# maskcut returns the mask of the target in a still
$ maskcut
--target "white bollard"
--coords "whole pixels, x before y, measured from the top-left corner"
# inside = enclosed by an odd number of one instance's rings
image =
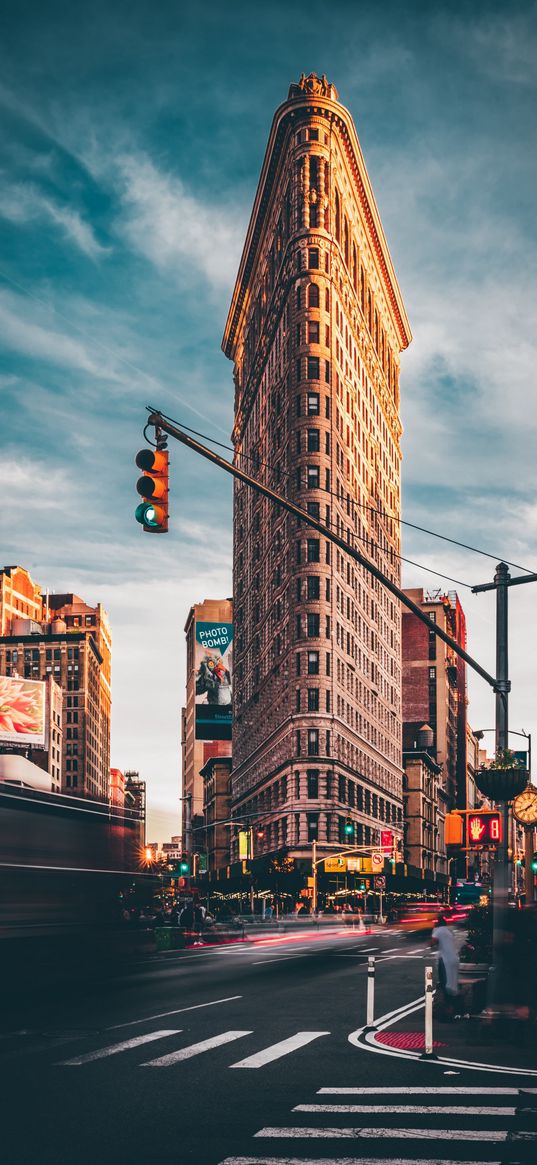
[[[374,1028],[374,1018],[375,1006],[374,1002],[375,984],[375,957],[371,955],[368,958],[367,985],[366,1027],[369,1028]]]
[[[425,966],[425,1042],[424,1057],[429,1058],[434,1057],[433,1044],[433,997],[434,993],[433,976],[433,966]]]

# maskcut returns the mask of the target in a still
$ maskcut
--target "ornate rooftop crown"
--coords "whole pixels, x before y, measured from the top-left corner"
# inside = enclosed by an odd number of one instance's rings
[[[338,100],[338,94],[334,85],[328,82],[325,73],[320,77],[315,73],[311,72],[307,77],[303,72],[298,83],[292,83],[289,90],[288,99],[295,98],[301,98],[307,95],[326,97],[336,101]]]

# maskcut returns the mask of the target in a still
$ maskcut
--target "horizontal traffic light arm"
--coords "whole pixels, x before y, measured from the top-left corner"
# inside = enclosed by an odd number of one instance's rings
[[[439,638],[444,642],[475,671],[484,679],[491,688],[501,696],[505,694],[502,685],[493,677],[436,623],[431,620],[412,599],[357,550],[349,545],[345,540],[301,508],[253,478],[241,469],[227,461],[218,454],[195,440],[157,410],[148,405],[149,418],[148,423],[167,433],[232,476],[241,481],[285,510],[316,531],[326,539],[336,545],[352,558],[366,571],[378,580],[402,605],[408,609]]]

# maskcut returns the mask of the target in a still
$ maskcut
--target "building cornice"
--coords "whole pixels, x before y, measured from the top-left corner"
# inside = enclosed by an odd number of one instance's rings
[[[300,115],[323,116],[340,129],[356,191],[369,230],[371,244],[377,261],[397,329],[402,350],[409,346],[412,334],[369,178],[351,114],[342,104],[329,98],[308,95],[301,99],[293,98],[284,102],[275,112],[251,216],[222,342],[222,349],[230,359],[234,359],[237,337],[241,321],[248,306],[248,291],[273,192],[280,169],[286,139]]]

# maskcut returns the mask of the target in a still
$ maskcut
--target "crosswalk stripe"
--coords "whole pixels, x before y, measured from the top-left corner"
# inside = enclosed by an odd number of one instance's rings
[[[180,1033],[182,1029],[176,1029],[172,1030],[162,1030],[153,1032],[114,1044],[80,1056],[61,1062],[60,1066],[77,1066],[111,1056],[137,1047],[153,1041],[175,1035]]]
[[[254,1054],[231,1065],[230,1068],[259,1068],[294,1051],[323,1036],[331,1034],[327,1031],[301,1031],[286,1039],[278,1042]]]
[[[515,1115],[517,1111],[515,1107],[498,1106],[494,1107],[446,1106],[439,1107],[434,1105],[429,1106],[407,1105],[329,1105],[304,1104],[293,1107],[293,1112],[325,1113],[375,1113],[392,1114],[455,1115],[498,1116],[506,1117]]]
[[[234,1156],[225,1158],[219,1165],[383,1165],[378,1157],[372,1158],[357,1157],[333,1158],[310,1158],[254,1156]],[[485,1161],[478,1162],[458,1159],[454,1160],[441,1159],[436,1157],[433,1163],[422,1158],[396,1158],[390,1157],[390,1165],[501,1165],[498,1161]]]
[[[252,1031],[239,1030],[241,1031],[227,1031],[216,1036],[197,1043],[193,1044],[169,1054],[144,1063],[141,1067],[167,1067],[184,1060],[188,1059],[204,1052],[223,1045],[248,1035],[253,1034]]]
[[[387,1086],[380,1085],[376,1087],[323,1087],[318,1090],[317,1095],[405,1095],[409,1094],[416,1095],[476,1095],[483,1096],[488,1095],[509,1096],[523,1094],[537,1094],[537,1089],[521,1089],[510,1087],[462,1087],[456,1086],[450,1087],[406,1086],[402,1088],[398,1086]]]
[[[508,1131],[472,1130],[461,1130],[405,1128],[359,1127],[307,1127],[265,1127],[254,1134],[254,1137],[307,1139],[311,1138],[338,1139],[342,1138],[363,1139],[411,1139],[419,1141],[429,1140],[489,1141],[505,1143],[509,1135]]]

